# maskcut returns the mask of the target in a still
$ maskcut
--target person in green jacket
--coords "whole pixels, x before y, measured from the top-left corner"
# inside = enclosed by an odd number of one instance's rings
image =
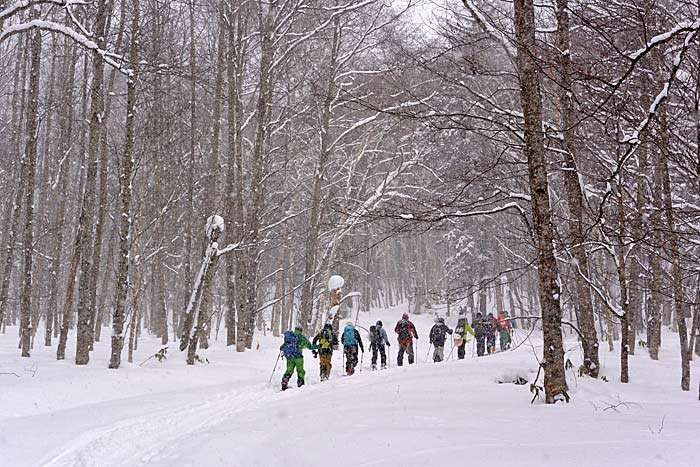
[[[456,336],[459,336],[456,343],[457,344],[458,358],[460,359],[464,359],[466,353],[465,348],[468,338],[468,334],[475,335],[474,331],[466,318],[466,308],[461,308],[459,313],[459,317],[455,331]]]
[[[318,347],[310,343],[306,337],[302,333],[301,327],[296,327],[294,332],[290,331],[286,331],[284,335],[284,342],[280,349],[287,361],[287,368],[282,379],[282,390],[288,389],[288,382],[295,370],[297,373],[297,386],[300,387],[305,383],[304,379],[305,375],[303,355],[303,349],[309,349],[313,351],[315,358],[317,354]]]

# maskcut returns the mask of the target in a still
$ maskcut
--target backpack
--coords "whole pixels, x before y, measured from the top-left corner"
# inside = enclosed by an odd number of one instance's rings
[[[465,327],[466,319],[464,318],[459,318],[457,322],[457,324],[455,330],[456,333],[461,336],[465,336],[467,333],[465,329],[466,325]]]
[[[320,341],[319,339],[320,348],[326,350],[331,348],[332,344],[332,331],[326,330],[328,329],[323,329],[320,334]]]
[[[294,331],[286,331],[284,334],[284,342],[281,350],[286,358],[289,359],[297,358],[301,357],[301,353],[299,350],[299,339],[297,335]]]
[[[504,314],[498,317],[498,326],[500,331],[509,331],[510,327],[510,323]]]
[[[374,326],[370,326],[369,330],[370,336],[370,342],[373,344],[379,344],[381,339],[380,334],[376,326],[372,325]]]
[[[397,323],[397,329],[400,341],[408,341],[412,339],[409,321],[403,319]]]
[[[487,324],[484,319],[485,318],[477,318],[472,327],[474,331],[476,336],[479,337],[483,336],[488,332],[487,328]]]
[[[354,327],[350,326],[346,326],[344,330],[342,339],[343,343],[343,345],[348,346],[357,345],[358,343],[355,335],[355,331]]]

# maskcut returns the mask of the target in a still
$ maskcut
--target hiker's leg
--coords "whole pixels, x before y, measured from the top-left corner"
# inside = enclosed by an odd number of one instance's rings
[[[466,351],[465,352],[466,343],[466,339],[465,339],[461,341],[463,342],[462,343],[457,349],[458,359],[464,359]]]

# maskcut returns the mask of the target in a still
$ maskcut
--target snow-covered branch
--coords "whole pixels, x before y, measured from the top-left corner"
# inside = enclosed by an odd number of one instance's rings
[[[58,33],[70,38],[83,47],[100,55],[105,62],[127,76],[131,71],[123,66],[123,57],[100,48],[97,43],[82,34],[67,26],[51,21],[35,19],[26,22],[5,26],[0,33],[0,44],[10,37],[17,34],[35,29],[40,29]]]

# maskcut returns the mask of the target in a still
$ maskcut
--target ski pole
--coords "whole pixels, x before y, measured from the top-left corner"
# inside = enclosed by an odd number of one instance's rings
[[[425,361],[423,362],[427,363],[429,357],[430,351],[432,347],[432,343],[430,343],[429,349],[426,355]]]
[[[360,373],[362,373],[363,364],[364,350],[362,350],[360,362]]]
[[[452,339],[452,343],[451,341],[452,346],[451,350],[446,360],[450,360],[450,359],[453,355],[455,346],[454,343],[454,339]]]
[[[268,384],[271,384],[272,380],[273,377],[278,365],[279,360],[282,354],[282,352],[280,351],[276,360],[275,366],[274,367]]]

